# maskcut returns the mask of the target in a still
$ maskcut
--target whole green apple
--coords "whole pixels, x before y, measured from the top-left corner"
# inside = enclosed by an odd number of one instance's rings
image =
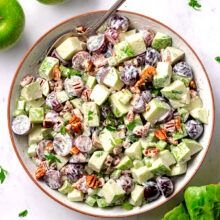
[[[40,2],[40,3],[52,5],[57,4],[59,4],[64,2],[67,0],[36,0]]]
[[[22,8],[19,3],[15,0],[0,0],[0,50],[7,49],[11,46],[17,42],[23,31],[25,23],[25,16]]]

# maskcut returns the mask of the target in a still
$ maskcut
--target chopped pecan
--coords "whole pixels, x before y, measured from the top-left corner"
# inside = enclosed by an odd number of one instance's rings
[[[128,122],[132,122],[134,119],[135,115],[133,111],[131,110],[127,113],[126,117],[128,121]]]
[[[122,151],[122,147],[114,147],[113,150],[113,154],[116,155],[120,154]]]
[[[70,151],[71,156],[72,155],[75,155],[79,154],[80,150],[75,146],[73,146]]]
[[[71,127],[74,132],[78,134],[81,132],[82,128],[81,120],[75,115],[73,115],[72,119],[69,120],[69,124],[71,124]]]
[[[134,87],[134,88],[139,90],[139,87],[145,83],[145,82],[150,81],[151,81],[153,76],[156,72],[156,70],[153,66],[149,66],[145,68],[142,72],[140,76],[140,78],[136,83]]]
[[[60,80],[61,78],[61,72],[59,66],[60,65],[55,65],[53,69],[52,70],[52,78],[56,81]]]
[[[46,162],[41,162],[37,168],[35,172],[35,176],[37,180],[38,178],[38,180],[42,178],[44,176],[45,176],[47,169],[47,167]]]
[[[120,163],[121,159],[119,156],[115,156],[113,161],[113,165],[116,166]]]
[[[35,78],[33,77],[35,76],[33,76],[29,74],[25,76],[21,79],[20,84],[23,88],[24,87],[27,85],[28,85],[33,82]]]
[[[60,79],[58,79],[55,83],[54,81],[54,85],[53,89],[55,92],[59,92],[63,90],[63,81]]]
[[[81,26],[77,26],[75,29],[77,33],[83,33],[87,30],[86,29],[84,26],[80,25]]]
[[[73,107],[71,103],[69,102],[71,101],[66,101],[64,106],[62,112],[59,113],[62,115],[63,115],[68,112],[71,113],[73,109]]]
[[[159,151],[159,148],[158,150],[155,146],[154,148],[149,148],[144,151],[144,155],[147,157],[156,157],[154,156],[158,155]]]
[[[50,119],[45,118],[43,122],[43,127],[46,128],[50,128],[54,126],[54,122]]]
[[[167,132],[173,133],[174,131],[175,133],[176,128],[176,124],[174,119],[173,119],[169,121],[163,125],[163,129]]]
[[[108,155],[104,163],[104,166],[108,168],[109,167],[110,167],[113,161],[113,157],[112,157],[109,155]]]
[[[174,122],[175,120],[175,126],[177,130],[181,129],[181,120],[180,116],[176,116],[178,117],[175,117]]]
[[[86,102],[88,102],[90,100],[91,90],[87,88],[85,88],[82,93],[81,96],[82,100]]]
[[[161,140],[165,140],[163,141],[167,140],[167,135],[165,130],[163,129],[157,129],[157,131],[156,129],[154,133],[157,138]]]
[[[174,145],[178,145],[178,141],[173,139],[172,137],[168,137],[167,139],[169,143]]]
[[[189,84],[190,89],[194,90],[198,89],[197,88],[196,84],[194,80],[191,80]]]
[[[150,123],[149,122],[145,124],[147,125],[141,126],[143,125],[136,126],[133,131],[133,135],[134,134],[138,136],[143,137],[148,133],[150,127]]]
[[[190,91],[190,95],[192,98],[196,96],[197,96],[198,92],[196,91],[191,89]]]
[[[100,183],[98,178],[96,177],[98,176],[92,175],[87,175],[86,178],[86,185],[88,188],[92,188],[95,189],[99,187]]]

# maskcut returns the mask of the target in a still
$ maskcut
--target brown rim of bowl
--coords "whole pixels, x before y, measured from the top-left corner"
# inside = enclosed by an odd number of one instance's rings
[[[46,191],[31,174],[28,169],[25,165],[20,156],[16,147],[14,140],[10,123],[11,121],[10,108],[10,104],[11,100],[12,90],[14,86],[15,81],[19,71],[25,60],[31,52],[39,43],[44,37],[59,26],[74,19],[92,14],[101,13],[99,12],[104,12],[107,10],[96,10],[98,11],[94,11],[74,16],[63,21],[58,24],[52,28],[39,38],[34,44],[26,53],[19,65],[13,78],[8,98],[8,108],[7,113],[8,123],[8,127],[11,141],[15,152],[21,164],[28,175],[37,186],[47,195],[58,203],[74,211],[91,216],[97,217],[108,218],[112,218],[127,217],[141,214],[159,207],[164,204],[164,203],[169,201],[185,188],[185,187],[191,180],[198,170],[202,164],[208,151],[213,136],[213,132],[215,123],[215,107],[214,103],[213,92],[209,78],[206,70],[202,62],[192,47],[177,33],[172,29],[166,25],[157,20],[147,16],[137,13],[123,10],[119,10],[119,12],[131,14],[143,17],[148,19],[163,26],[168,29],[179,37],[191,50],[196,57],[203,69],[205,73],[208,82],[209,88],[211,92],[212,106],[211,108],[213,112],[213,116],[212,119],[213,125],[211,129],[211,135],[208,142],[208,146],[201,161],[200,162],[197,168],[184,185],[183,187],[174,193],[165,201],[161,202],[156,206],[146,211],[143,209],[144,210],[139,210],[131,214],[126,214],[111,216],[105,216],[107,215],[89,213],[70,206],[57,199]]]

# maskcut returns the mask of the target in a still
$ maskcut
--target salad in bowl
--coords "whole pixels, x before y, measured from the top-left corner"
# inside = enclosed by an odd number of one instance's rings
[[[187,171],[187,163],[194,158],[194,155],[203,149],[200,140],[204,130],[204,125],[209,123],[209,113],[200,96],[194,76],[193,68],[186,62],[184,50],[172,45],[172,37],[165,33],[154,31],[150,28],[136,29],[131,28],[129,20],[125,15],[116,14],[110,18],[106,25],[96,35],[88,37],[85,41],[76,37],[68,37],[41,61],[36,75],[27,74],[20,81],[20,97],[16,102],[11,127],[15,135],[28,136],[28,144],[27,153],[36,165],[35,178],[64,195],[72,202],[84,202],[90,206],[103,208],[117,206],[129,209],[153,202],[163,196],[167,198],[173,193],[177,176],[184,175]],[[78,27],[77,31],[83,31],[84,27]]]

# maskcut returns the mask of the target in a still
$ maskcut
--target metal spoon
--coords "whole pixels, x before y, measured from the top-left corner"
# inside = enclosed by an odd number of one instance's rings
[[[74,30],[68,32],[64,34],[63,34],[57,39],[55,41],[48,50],[46,54],[47,55],[49,55],[53,50],[55,48],[68,38],[71,37],[80,37],[85,39],[89,36],[90,36],[95,33],[108,18],[117,11],[117,9],[127,0],[117,0],[113,5],[97,22],[93,24],[89,27],[87,28],[85,32],[81,33],[79,33]]]

